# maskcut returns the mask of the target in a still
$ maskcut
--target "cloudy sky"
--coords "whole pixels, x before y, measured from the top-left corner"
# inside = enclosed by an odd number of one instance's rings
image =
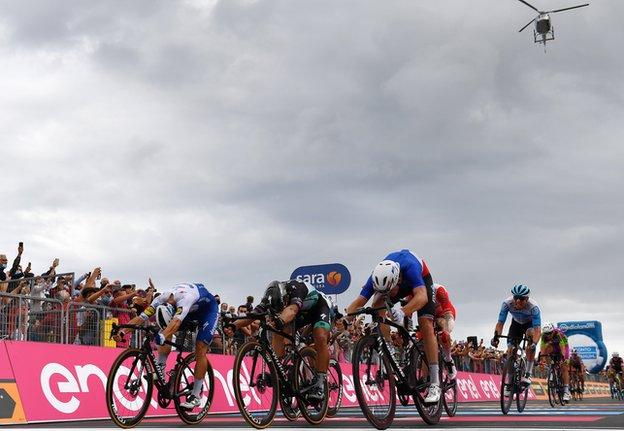
[[[489,339],[501,302],[515,283],[529,284],[546,320],[601,319],[607,346],[624,351],[623,295],[624,189],[624,89],[622,56],[624,1],[602,0],[584,9],[553,15],[557,39],[544,50],[533,43],[531,30],[517,31],[534,16],[530,9],[515,0],[443,1],[253,1],[249,0],[0,1],[0,153],[3,175],[0,248],[12,261],[18,241],[26,242],[25,261],[32,261],[36,272],[44,271],[55,256],[61,259],[61,270],[85,272],[101,264],[106,275],[142,285],[150,275],[158,285],[201,280],[228,302],[240,303],[247,294],[259,295],[268,280],[288,277],[296,266],[340,261],[352,270],[352,287],[339,301],[343,306],[353,298],[374,265],[390,251],[408,247],[427,259],[437,281],[447,285],[459,311],[457,337],[475,334]],[[541,9],[555,9],[576,3],[562,0],[533,0]]]

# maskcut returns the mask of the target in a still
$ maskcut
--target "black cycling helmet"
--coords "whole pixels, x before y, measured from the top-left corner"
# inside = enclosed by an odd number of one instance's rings
[[[280,312],[284,309],[283,286],[281,282],[275,280],[270,282],[265,290],[262,301],[265,305],[275,312]]]

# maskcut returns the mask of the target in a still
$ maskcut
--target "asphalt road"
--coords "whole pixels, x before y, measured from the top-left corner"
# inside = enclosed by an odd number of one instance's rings
[[[574,402],[564,407],[553,408],[545,401],[530,401],[523,413],[511,412],[506,416],[501,414],[499,403],[461,403],[454,418],[443,416],[441,422],[435,427],[461,429],[507,429],[572,430],[624,429],[624,403],[605,398],[603,399],[586,399],[581,402]],[[328,419],[319,427],[310,426],[302,419],[291,423],[278,414],[271,428],[290,428],[294,429],[307,428],[319,430],[340,428],[358,430],[374,429],[367,422],[359,409],[342,409],[337,417]],[[239,414],[215,414],[208,417],[200,424],[191,428],[227,429],[231,431],[236,429],[251,430]],[[70,428],[74,429],[117,428],[110,420],[19,425],[11,428],[28,428],[49,429]],[[395,420],[391,428],[432,428],[420,419],[414,407],[409,408],[398,408]],[[136,429],[190,428],[182,423],[176,416],[165,418],[145,418]]]

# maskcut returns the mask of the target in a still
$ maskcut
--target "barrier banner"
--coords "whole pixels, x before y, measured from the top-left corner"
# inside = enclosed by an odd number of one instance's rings
[[[105,400],[106,385],[111,365],[122,350],[114,348],[8,341],[0,349],[0,364],[4,364],[1,370],[13,369],[16,386],[12,392],[6,390],[19,401],[18,388],[22,396],[21,403],[26,414],[25,418],[29,422],[64,421],[91,419],[104,419],[109,417]],[[233,357],[224,355],[209,355],[214,372],[215,382],[215,392],[210,412],[215,413],[238,412],[232,382]],[[457,381],[458,401],[491,401],[499,399],[501,376],[460,372]],[[358,406],[350,363],[343,363],[343,391],[342,406]],[[148,416],[175,415],[173,404],[167,409],[160,408],[156,401],[156,389],[148,412]],[[247,388],[243,395],[248,399],[262,401],[254,393],[255,388]],[[172,352],[169,357],[168,370],[174,366],[176,353]],[[365,391],[370,400],[381,395],[373,391]],[[529,397],[534,400],[535,394],[530,390]]]
[[[0,424],[17,424],[26,422],[26,418],[23,409],[17,385],[14,378],[11,365],[6,349],[5,342],[1,340],[0,345]]]

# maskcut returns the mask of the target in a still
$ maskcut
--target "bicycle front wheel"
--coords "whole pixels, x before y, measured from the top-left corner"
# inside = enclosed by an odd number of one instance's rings
[[[551,407],[555,407],[559,403],[559,399],[558,392],[559,392],[557,380],[554,367],[550,365],[547,380],[547,391],[549,403]]]
[[[517,411],[521,413],[526,407],[529,389],[529,385],[525,385],[527,386],[522,390],[523,386],[518,386],[518,392],[516,396]],[[526,366],[526,362],[521,358],[520,365],[520,371],[519,375],[522,376],[525,374]]]
[[[331,358],[327,375],[328,380],[329,400],[329,406],[327,414],[327,417],[334,417],[340,408],[342,399],[342,371],[339,362]]]
[[[442,368],[443,367],[441,383],[442,393],[442,400],[444,409],[449,417],[452,417],[456,415],[458,405],[457,396],[457,384],[456,380],[451,380],[449,376],[450,371],[447,365],[441,359],[440,363]]]
[[[149,407],[153,388],[153,383],[151,374],[147,372],[146,359],[140,349],[127,349],[121,353],[114,362],[108,375],[106,391],[106,401],[109,414],[114,423],[121,428],[131,428],[138,424],[144,417]]]
[[[200,402],[199,406],[191,409],[188,409],[181,406],[182,400],[185,399],[192,393],[195,381],[194,372],[196,361],[195,353],[191,353],[185,357],[182,363],[178,366],[174,382],[174,403],[177,414],[185,423],[191,425],[199,423],[207,414],[211,406],[214,394],[214,373],[210,362],[207,363],[207,370],[203,380],[202,389],[199,396]]]
[[[512,403],[515,390],[515,374],[514,372],[515,356],[511,355],[513,356],[509,358],[506,361],[501,378],[501,382],[500,401],[502,413],[505,415],[509,412]]]
[[[376,428],[382,430],[387,428],[393,423],[396,407],[396,391],[394,375],[389,362],[385,354],[380,353],[376,336],[369,335],[362,338],[355,344],[352,361],[354,384],[357,398],[361,409],[368,421]]]
[[[234,393],[239,410],[248,424],[257,429],[267,428],[273,421],[276,414],[279,396],[279,385],[274,365],[265,348],[259,343],[255,341],[249,341],[241,346],[236,356],[233,369],[233,379]]]

